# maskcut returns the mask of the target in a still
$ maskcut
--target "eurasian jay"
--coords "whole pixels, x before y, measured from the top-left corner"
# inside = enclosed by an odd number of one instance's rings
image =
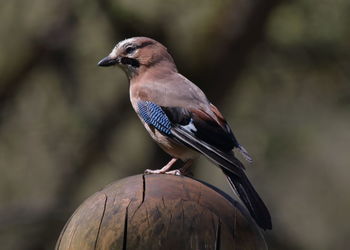
[[[268,210],[264,203],[255,190],[245,174],[243,164],[234,156],[233,149],[237,149],[247,161],[251,161],[249,154],[238,142],[225,119],[218,109],[210,102],[200,88],[179,73],[173,59],[164,46],[155,40],[145,37],[135,37],[118,42],[110,54],[99,62],[98,66],[105,66],[118,65],[124,70],[130,82],[130,99],[133,107],[147,131],[163,150],[173,157],[161,170],[146,170],[146,173],[166,173],[179,174],[184,173],[196,158],[201,154],[205,156],[220,168],[226,176],[233,189],[239,196],[259,226],[263,229],[272,229],[271,217]],[[168,171],[178,159],[186,163],[180,170]]]

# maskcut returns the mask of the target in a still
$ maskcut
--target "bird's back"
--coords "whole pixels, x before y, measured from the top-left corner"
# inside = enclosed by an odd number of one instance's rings
[[[167,72],[165,75],[163,71],[152,70],[136,81],[131,81],[130,90],[130,98],[133,103],[133,99],[140,100],[149,100],[161,106],[168,107],[177,107],[203,109],[211,114],[212,112],[209,108],[210,103],[201,89],[189,80],[177,72]]]

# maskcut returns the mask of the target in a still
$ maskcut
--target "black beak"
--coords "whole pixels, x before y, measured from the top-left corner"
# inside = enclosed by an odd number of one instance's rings
[[[104,58],[100,61],[99,61],[97,65],[100,66],[106,67],[109,66],[114,65],[120,63],[120,60],[117,58],[112,58],[109,56],[108,56]]]

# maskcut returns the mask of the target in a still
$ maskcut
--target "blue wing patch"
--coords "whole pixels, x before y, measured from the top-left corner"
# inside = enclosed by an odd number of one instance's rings
[[[151,125],[161,132],[165,134],[170,135],[171,133],[171,123],[164,111],[163,111],[161,107],[156,104],[149,101],[140,101],[136,104],[138,104],[139,114],[145,122],[149,125]]]

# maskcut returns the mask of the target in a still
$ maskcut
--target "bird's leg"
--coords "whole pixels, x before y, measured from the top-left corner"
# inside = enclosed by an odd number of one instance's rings
[[[190,174],[189,171],[189,170],[193,163],[193,160],[190,160],[186,161],[184,165],[179,169],[174,170],[165,172],[166,174],[179,175],[186,175]]]
[[[146,169],[144,173],[147,174],[162,174],[166,173],[170,170],[177,160],[177,158],[172,158],[163,168],[155,170],[147,169]]]

